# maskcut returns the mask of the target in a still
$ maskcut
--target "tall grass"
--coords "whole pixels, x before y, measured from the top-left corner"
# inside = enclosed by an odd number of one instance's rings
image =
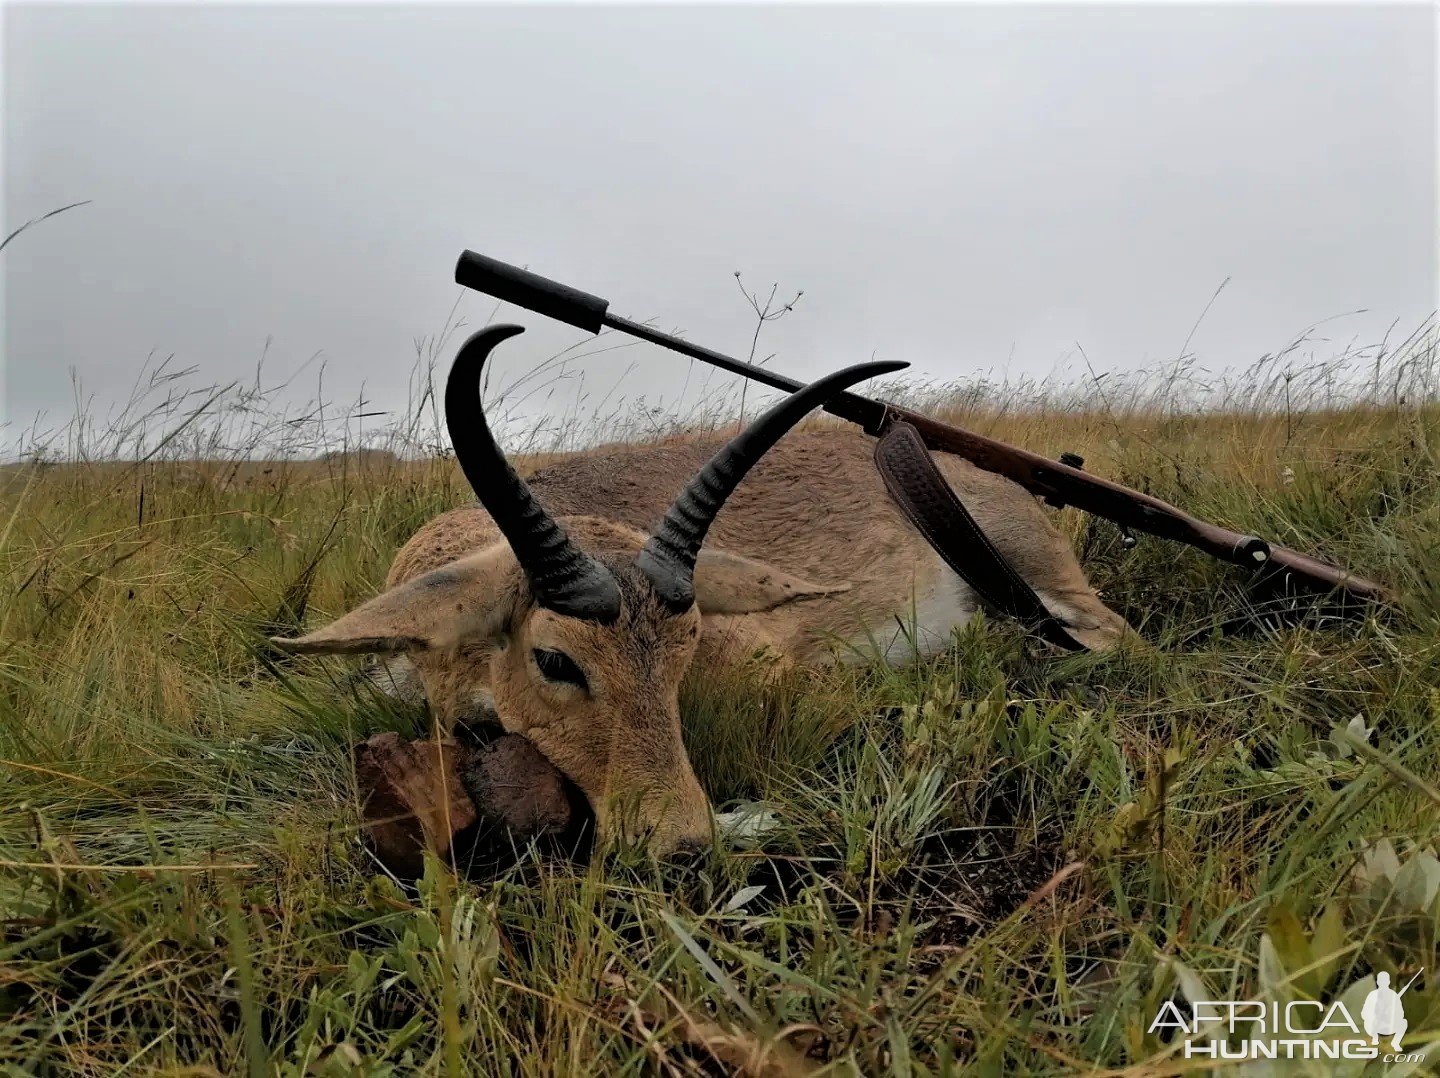
[[[389,878],[361,844],[348,746],[374,731],[423,729],[423,717],[351,680],[344,661],[276,665],[261,634],[334,615],[375,593],[395,549],[430,516],[471,498],[443,447],[432,377],[460,325],[418,344],[411,408],[393,421],[327,405],[278,411],[263,371],[245,385],[202,387],[164,361],[151,364],[126,408],[21,439],[0,494],[0,1072],[64,1074],[765,1073],[1173,1073],[1188,1066],[1150,1023],[1165,998],[1330,998],[1373,970],[1428,971],[1406,997],[1412,1044],[1440,1056],[1440,996],[1431,985],[1440,915],[1440,802],[1440,422],[1434,326],[1401,343],[1315,362],[1301,343],[1239,375],[1209,378],[1187,360],[1145,376],[891,388],[891,394],[1040,452],[1080,451],[1090,469],[1168,498],[1201,516],[1323,555],[1390,583],[1403,598],[1395,608],[1344,621],[1258,603],[1237,571],[1153,539],[1128,552],[1112,525],[1061,512],[1094,581],[1149,641],[1115,656],[1054,657],[1005,625],[974,623],[934,660],[907,671],[843,670],[760,688],[743,680],[686,686],[687,742],[715,800],[764,799],[782,826],[760,849],[716,851],[694,865],[653,866],[631,852],[577,867],[532,855],[494,881],[463,882],[436,863],[414,888]],[[507,443],[536,462],[589,441],[661,438],[730,422],[736,398],[715,398],[679,420],[591,400],[593,422],[507,428]],[[511,415],[574,355],[510,386],[490,386],[492,412]]]

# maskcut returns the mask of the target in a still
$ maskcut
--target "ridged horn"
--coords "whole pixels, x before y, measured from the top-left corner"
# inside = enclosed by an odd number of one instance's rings
[[[885,361],[856,365],[828,375],[800,389],[771,407],[717,452],[681,492],[635,561],[666,605],[677,612],[687,609],[694,601],[693,575],[697,557],[709,528],[725,502],[753,465],[808,413],[833,396],[866,379],[906,368],[907,362]]]
[[[549,516],[504,456],[486,421],[480,396],[481,379],[488,356],[498,343],[524,331],[522,326],[499,323],[476,332],[462,345],[451,367],[445,390],[445,417],[452,445],[467,481],[512,548],[538,604],[557,613],[593,621],[610,622],[619,616],[621,602],[619,588],[608,570],[572,542],[563,528]]]

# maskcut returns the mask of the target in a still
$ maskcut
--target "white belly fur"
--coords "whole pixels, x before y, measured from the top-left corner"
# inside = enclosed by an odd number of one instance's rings
[[[935,654],[950,645],[954,630],[970,620],[978,606],[975,594],[949,567],[941,565],[938,585],[922,596],[913,596],[910,606],[894,611],[887,625],[869,625],[850,640],[844,660],[857,663],[871,661],[878,655],[889,666],[900,667]]]

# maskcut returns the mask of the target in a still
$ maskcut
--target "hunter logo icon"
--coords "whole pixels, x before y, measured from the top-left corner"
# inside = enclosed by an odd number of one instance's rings
[[[1365,1032],[1370,1035],[1372,1044],[1378,1044],[1381,1037],[1390,1037],[1393,1050],[1397,1052],[1401,1051],[1401,1040],[1408,1028],[1401,998],[1423,971],[1417,972],[1399,993],[1390,988],[1390,974],[1381,971],[1377,976],[1377,987],[1368,993],[1362,1006],[1361,1017]]]

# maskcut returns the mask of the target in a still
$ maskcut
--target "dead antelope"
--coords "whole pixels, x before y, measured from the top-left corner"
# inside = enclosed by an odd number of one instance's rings
[[[523,734],[582,790],[595,812],[600,834],[643,832],[658,853],[710,842],[712,813],[682,744],[678,699],[681,682],[698,655],[703,669],[746,662],[763,652],[779,663],[816,664],[844,655],[865,656],[877,641],[885,661],[901,664],[941,648],[976,609],[975,596],[892,507],[860,432],[821,429],[780,438],[829,395],[904,364],[870,363],[832,374],[785,398],[730,441],[715,437],[671,445],[584,453],[541,470],[527,483],[518,478],[494,440],[479,404],[480,373],[491,349],[522,328],[502,325],[479,331],[460,349],[448,380],[444,407],[458,461],[483,506],[449,511],[428,523],[397,553],[383,593],[313,634],[274,642],[296,653],[382,653],[395,676],[416,675],[442,728],[462,719],[495,717],[507,732]],[[1127,628],[1090,587],[1069,546],[1026,490],[955,457],[941,456],[939,466],[995,544],[1075,638],[1094,650],[1111,646]],[[629,801],[634,820],[616,818],[616,801]]]

